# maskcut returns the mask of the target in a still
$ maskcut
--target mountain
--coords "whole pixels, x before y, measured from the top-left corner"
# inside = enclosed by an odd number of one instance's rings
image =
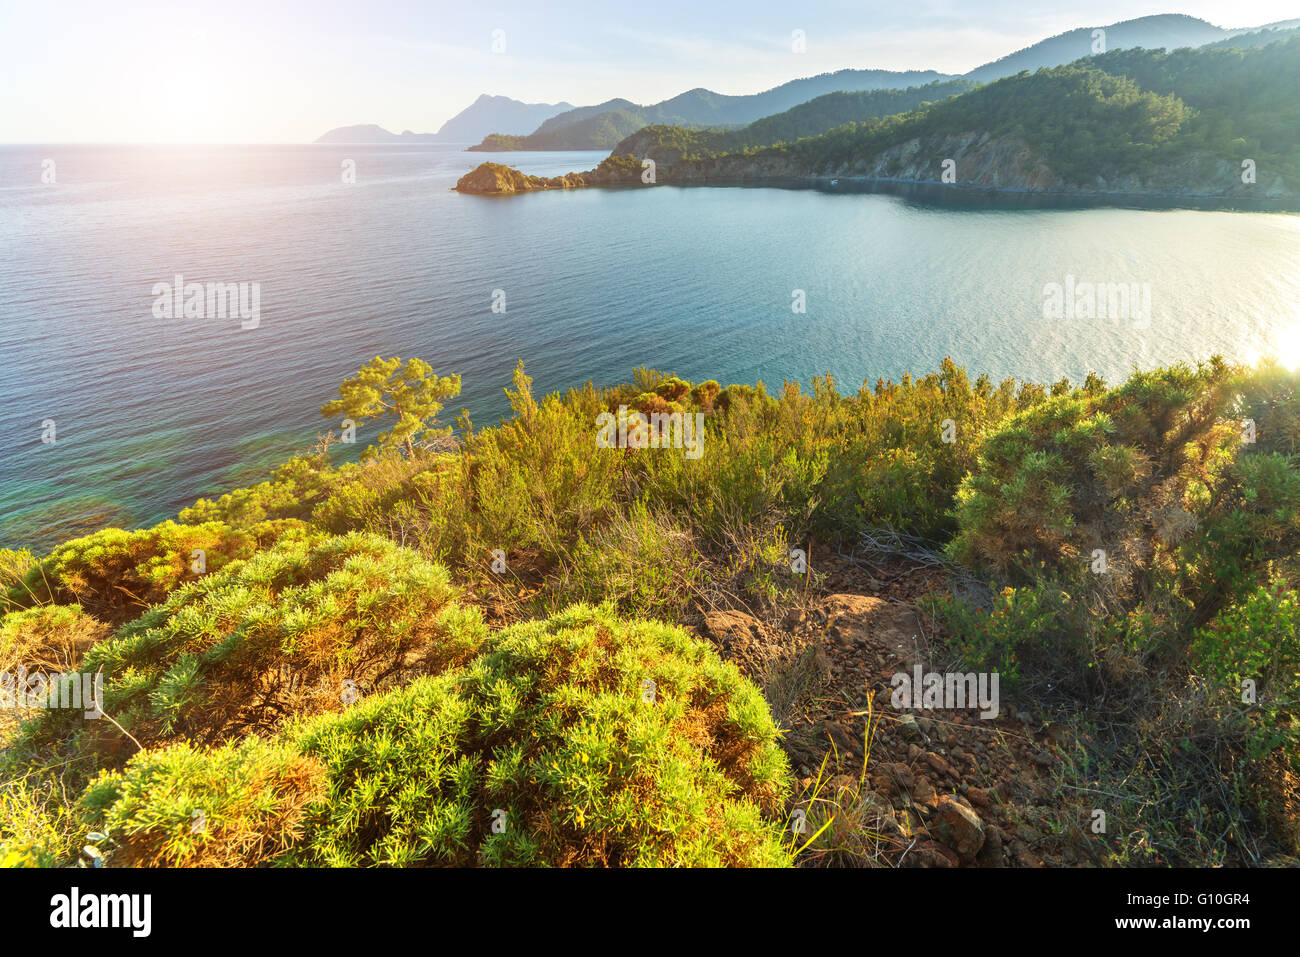
[[[833,92],[853,92],[904,88],[955,78],[932,71],[895,72],[872,70],[843,70],[790,82],[762,93],[745,96],[727,96],[700,88],[651,106],[640,106],[625,99],[613,99],[594,106],[576,108],[554,115],[525,137],[500,128],[470,150],[608,149],[644,126],[663,125],[687,128],[745,125]],[[1079,28],[1044,40],[968,72],[963,79],[984,84],[1021,72],[1060,66],[1098,52],[1128,48],[1173,49],[1214,44],[1241,47],[1267,43],[1299,25],[1300,21],[1281,21],[1261,27],[1228,30],[1187,15],[1167,13],[1106,25],[1104,50],[1094,50],[1094,27]],[[1275,37],[1263,31],[1278,31]]]
[[[708,155],[749,150],[818,135],[840,126],[913,110],[971,90],[976,84],[964,79],[951,79],[903,89],[828,93],[779,113],[767,116],[745,126],[732,129],[709,127],[669,125],[638,126],[627,135],[632,138],[639,131],[654,132],[653,140],[660,148],[675,141],[690,155]],[[531,137],[489,137],[484,143],[508,140],[531,141],[540,134]],[[580,123],[590,123],[610,114],[599,114]]]
[[[780,113],[764,117],[738,130],[712,132],[718,144],[732,150],[761,147],[818,135],[842,125],[910,111],[971,90],[976,85],[967,79],[949,79],[903,89],[827,93]]]
[[[414,133],[408,130],[399,135],[371,123],[337,128],[329,131],[317,139],[316,143],[367,143],[422,142],[475,143],[491,133],[527,134],[553,115],[572,109],[572,105],[564,102],[553,104],[529,104],[503,96],[482,94],[468,107],[450,119],[435,133]]]
[[[1262,27],[1254,30],[1236,32],[1229,38],[1205,45],[1204,49],[1209,49],[1230,47],[1240,49],[1269,44],[1278,40],[1300,35],[1300,19]]]
[[[597,171],[513,188],[553,188],[639,182],[643,158],[655,160],[658,183],[791,179],[941,184],[946,166],[959,186],[1034,192],[1208,196],[1249,204],[1256,201],[1300,202],[1300,35],[1262,47],[1164,50],[1121,49],[1032,73],[1022,72],[911,112],[845,124],[823,134],[761,148],[729,149],[716,132],[657,126],[643,129],[619,145]],[[474,191],[491,192],[493,183],[481,175]],[[1246,161],[1257,177],[1245,179]]]
[[[933,71],[844,70],[788,82],[758,94],[728,95],[698,88],[653,105],[640,106],[625,99],[613,99],[597,105],[571,109],[547,119],[530,135],[517,140],[496,138],[480,144],[476,149],[608,149],[638,129],[650,125],[728,127],[748,124],[831,92],[894,89],[918,86],[953,77]]]
[[[555,115],[573,109],[572,104],[565,102],[554,104],[528,104],[507,97],[482,94],[474,103],[442,125],[436,135],[441,142],[476,143],[490,133],[527,134]]]
[[[496,133],[489,134],[477,145],[469,147],[469,151],[559,150],[606,149],[647,125],[646,116],[634,105],[629,104],[629,108],[620,107],[585,116],[570,124],[522,136]],[[682,122],[683,126],[696,127],[700,125]],[[610,101],[623,103],[627,101]]]
[[[327,132],[313,142],[320,143],[340,143],[344,144],[361,143],[384,143],[401,141],[402,137],[374,124],[360,124],[351,126],[340,127]],[[419,134],[420,138],[425,139],[431,138],[434,134]]]
[[[1078,28],[1041,41],[970,71],[964,77],[977,82],[986,83],[1026,70],[1033,72],[1039,68],[1060,66],[1095,53],[1124,48],[1167,49],[1171,50],[1183,47],[1197,47],[1263,28],[1248,28],[1236,31],[1223,29],[1198,18],[1180,14],[1148,16],[1105,26],[1105,47],[1101,50],[1094,50],[1093,27]]]
[[[485,151],[587,149],[610,149],[635,132],[649,126],[726,129],[742,127],[831,93],[907,89],[958,78],[933,71],[844,70],[788,82],[758,94],[734,96],[697,88],[662,102],[643,106],[618,97],[593,106],[573,107],[569,104],[527,104],[502,96],[481,95],[470,107],[446,122],[436,134],[392,133],[372,125],[338,128],[322,136],[317,142],[417,142],[424,141],[477,143],[470,150]],[[1246,48],[1270,43],[1298,32],[1300,19],[1280,21],[1262,26],[1228,30],[1184,14],[1167,14],[1139,18],[1099,28],[1105,31],[1105,50],[1216,47]],[[971,70],[962,79],[984,84],[1025,71],[1060,66],[1094,54],[1094,27],[1085,27],[1063,33]],[[844,122],[861,120],[875,113],[848,116]]]

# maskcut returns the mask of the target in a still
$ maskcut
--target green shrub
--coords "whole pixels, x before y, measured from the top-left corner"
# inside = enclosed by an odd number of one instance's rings
[[[14,672],[20,665],[29,672],[62,673],[76,670],[85,651],[97,642],[111,636],[112,628],[87,615],[78,606],[44,605],[36,608],[7,613],[0,618],[0,672]]]
[[[186,526],[169,521],[151,528],[134,531],[108,529],[61,544],[45,559],[29,569],[18,584],[7,590],[8,607],[17,608],[49,603],[77,604],[94,617],[116,626],[137,616],[146,608],[163,600],[175,587],[218,571],[231,561],[248,557],[266,542],[286,536],[304,538],[309,531],[299,523],[265,522],[247,530],[235,529],[218,521]]]
[[[286,717],[341,709],[349,697],[457,664],[471,657],[485,634],[479,615],[456,606],[446,571],[380,537],[357,533],[319,541],[287,540],[183,587],[86,654],[81,668],[104,673],[105,710],[137,740],[148,742],[183,736],[209,741],[277,728]],[[96,732],[117,740],[107,722],[96,722]],[[50,714],[48,723],[74,721],[74,717]]]
[[[68,804],[59,780],[30,772],[4,775],[4,786],[0,790],[0,868],[35,867],[44,868],[64,866],[76,855],[82,830],[79,818]]]
[[[780,809],[788,788],[785,760],[775,743],[776,731],[758,691],[704,644],[667,625],[622,622],[605,609],[576,606],[548,619],[506,629],[463,675],[428,679],[308,728],[300,745],[331,769],[331,793],[309,836],[311,861],[336,864],[437,862],[506,865],[659,865],[692,866],[787,864],[788,858],[772,816]],[[493,832],[493,814],[500,809],[503,829]]]
[[[1149,373],[1135,373],[1123,386],[1098,396],[1081,392],[1057,396],[1010,420],[984,440],[974,472],[962,484],[957,503],[959,530],[951,551],[963,563],[1016,579],[1032,579],[1039,569],[1072,575],[1086,568],[1096,549],[1106,550],[1112,583],[1122,580],[1140,592],[1152,571],[1160,567],[1205,512],[1206,491],[1221,487],[1239,439],[1223,421],[1231,400],[1232,371],[1217,360],[1197,367],[1176,366]]]
[[[549,600],[553,610],[576,601],[592,603],[613,602],[622,614],[673,621],[679,618],[704,575],[690,530],[677,525],[667,516],[654,515],[642,503],[636,503],[625,517],[620,515],[608,525],[592,532],[589,538],[580,539]]]
[[[1015,690],[1021,679],[1021,665],[1027,661],[1030,668],[1049,666],[1054,673],[1079,665],[1083,646],[1080,616],[1076,613],[1069,594],[1056,585],[1044,583],[1035,586],[1007,587],[994,595],[991,609],[982,609],[959,597],[939,595],[922,603],[927,610],[938,618],[948,636],[948,646],[962,668],[998,672],[1001,686],[1008,693]]]
[[[195,525],[218,521],[240,528],[246,528],[271,519],[308,519],[314,505],[323,498],[337,478],[337,472],[331,468],[323,455],[294,457],[276,469],[271,479],[250,488],[238,489],[222,495],[217,500],[201,499],[179,513],[178,522]]]
[[[709,647],[670,625],[621,621],[609,609],[574,606],[561,614],[505,629],[472,664],[364,699],[342,713],[317,717],[283,733],[284,748],[255,742],[203,752],[183,747],[145,753],[91,787],[83,803],[116,841],[132,849],[129,860],[197,862],[216,854],[247,861],[265,858],[291,817],[294,837],[274,863],[334,866],[440,864],[627,866],[789,865],[790,855],[777,820],[789,790],[785,759],[776,744],[777,731],[757,690]],[[292,754],[324,769],[325,790],[296,817],[308,775]],[[206,812],[210,839],[197,838],[190,832],[194,809]],[[229,834],[251,835],[232,848]]]
[[[80,803],[85,817],[107,840],[97,849],[107,850],[106,863],[117,866],[194,866],[217,867],[255,866],[282,854],[299,836],[305,808],[324,793],[324,771],[318,763],[293,752],[290,748],[254,737],[201,751],[186,743],[141,752],[131,759],[121,773],[104,773],[89,786]]]
[[[616,500],[623,486],[623,450],[598,448],[595,441],[597,416],[604,410],[594,389],[572,391],[565,401],[555,394],[537,402],[532,395],[531,382],[521,365],[516,369],[512,389],[506,390],[516,417],[497,428],[476,433],[467,443],[470,464],[468,498],[472,502],[467,539],[469,551],[481,562],[495,548],[537,549],[551,562],[575,543],[580,532],[606,523],[616,511]]]
[[[0,549],[0,589],[7,593],[9,589],[19,584],[30,570],[36,566],[38,559],[27,549]]]
[[[1197,631],[1191,650],[1197,671],[1206,679],[1216,700],[1249,729],[1246,734],[1249,758],[1259,760],[1278,748],[1284,748],[1286,759],[1300,772],[1300,594],[1276,582],[1270,587],[1260,587],[1242,601],[1222,611],[1210,625]],[[1254,682],[1255,703],[1243,702],[1243,683],[1246,679]]]

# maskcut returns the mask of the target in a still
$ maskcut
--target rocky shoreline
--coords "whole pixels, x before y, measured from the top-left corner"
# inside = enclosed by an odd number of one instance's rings
[[[456,191],[479,194],[503,194],[541,190],[642,184],[642,155],[655,161],[655,183],[676,185],[785,184],[814,185],[841,181],[863,187],[918,187],[979,193],[1068,198],[1103,202],[1122,199],[1168,202],[1199,200],[1254,208],[1300,209],[1300,192],[1277,175],[1261,169],[1256,183],[1242,183],[1240,168],[1229,160],[1206,153],[1191,154],[1178,164],[1160,164],[1140,172],[1119,172],[1088,183],[1072,182],[1051,169],[1024,141],[1012,136],[997,137],[971,132],[927,139],[913,138],[874,155],[815,169],[799,168],[797,158],[779,152],[686,159],[674,151],[632,137],[619,146],[628,152],[609,158],[594,170],[547,178],[528,175],[502,164],[484,163],[458,181]],[[946,163],[956,179],[943,181]]]
[[[559,189],[571,189],[592,186],[608,186],[641,181],[634,175],[625,176],[614,168],[606,169],[607,161],[598,168],[583,172],[574,172],[562,176],[542,177],[526,174],[512,167],[490,162],[483,163],[472,171],[459,179],[454,189],[458,192],[485,195],[499,195],[523,192]]]

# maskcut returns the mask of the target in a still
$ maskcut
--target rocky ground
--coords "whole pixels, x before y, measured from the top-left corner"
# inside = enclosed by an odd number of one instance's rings
[[[1072,730],[1044,722],[1030,703],[1016,701],[1002,691],[998,717],[982,719],[978,710],[899,710],[891,704],[891,677],[900,672],[950,670],[916,603],[924,594],[949,589],[948,570],[895,557],[871,565],[847,555],[818,556],[807,599],[775,621],[726,607],[701,612],[685,627],[713,645],[759,685],[785,735],[783,740],[797,783],[792,810],[805,809],[814,832],[833,812],[835,821],[805,860],[810,864],[903,867],[1003,867],[1080,866],[1100,863],[1100,844],[1090,831],[1092,801],[1062,781],[1066,764],[1078,751]],[[517,591],[469,594],[494,626],[527,617],[528,600],[539,592],[548,574],[519,552],[511,566]]]
[[[694,629],[759,682],[788,734],[784,743],[796,773],[803,806],[811,796],[835,809],[841,825],[832,829],[834,848],[811,859],[841,864],[922,867],[1072,866],[1097,862],[1089,827],[1090,804],[1061,785],[1060,770],[1071,749],[1069,734],[1036,720],[1003,695],[999,717],[984,720],[977,711],[897,710],[891,705],[891,677],[920,663],[927,670],[945,670],[933,658],[924,623],[914,604],[916,598],[943,584],[944,571],[932,568],[865,568],[846,558],[822,560],[822,593],[774,629],[742,611],[708,611]]]

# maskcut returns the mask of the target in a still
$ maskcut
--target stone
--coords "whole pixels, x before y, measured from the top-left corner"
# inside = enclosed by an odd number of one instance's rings
[[[763,626],[756,618],[745,613],[733,610],[716,610],[706,613],[700,631],[704,637],[722,650],[733,654],[744,651],[762,640]]]
[[[980,867],[1000,868],[1005,866],[1002,834],[997,827],[988,827],[985,832],[985,838],[983,846],[976,856],[976,862]]]
[[[985,842],[985,827],[979,816],[970,808],[951,795],[942,795],[938,800],[935,817],[931,824],[931,828],[943,843],[954,850],[959,858],[966,863],[973,863]]]
[[[924,755],[924,760],[937,775],[956,778],[958,776],[949,763],[941,756],[933,752],[929,752]]]
[[[926,807],[935,807],[940,800],[932,784],[926,778],[918,778],[910,796],[914,803]]]
[[[915,741],[919,741],[923,739],[924,733],[919,721],[912,715],[904,714],[898,720],[899,726],[903,733],[905,739]]]
[[[900,863],[900,867],[917,868],[954,868],[959,866],[960,860],[952,850],[935,841],[924,841],[919,843],[904,855]]]

